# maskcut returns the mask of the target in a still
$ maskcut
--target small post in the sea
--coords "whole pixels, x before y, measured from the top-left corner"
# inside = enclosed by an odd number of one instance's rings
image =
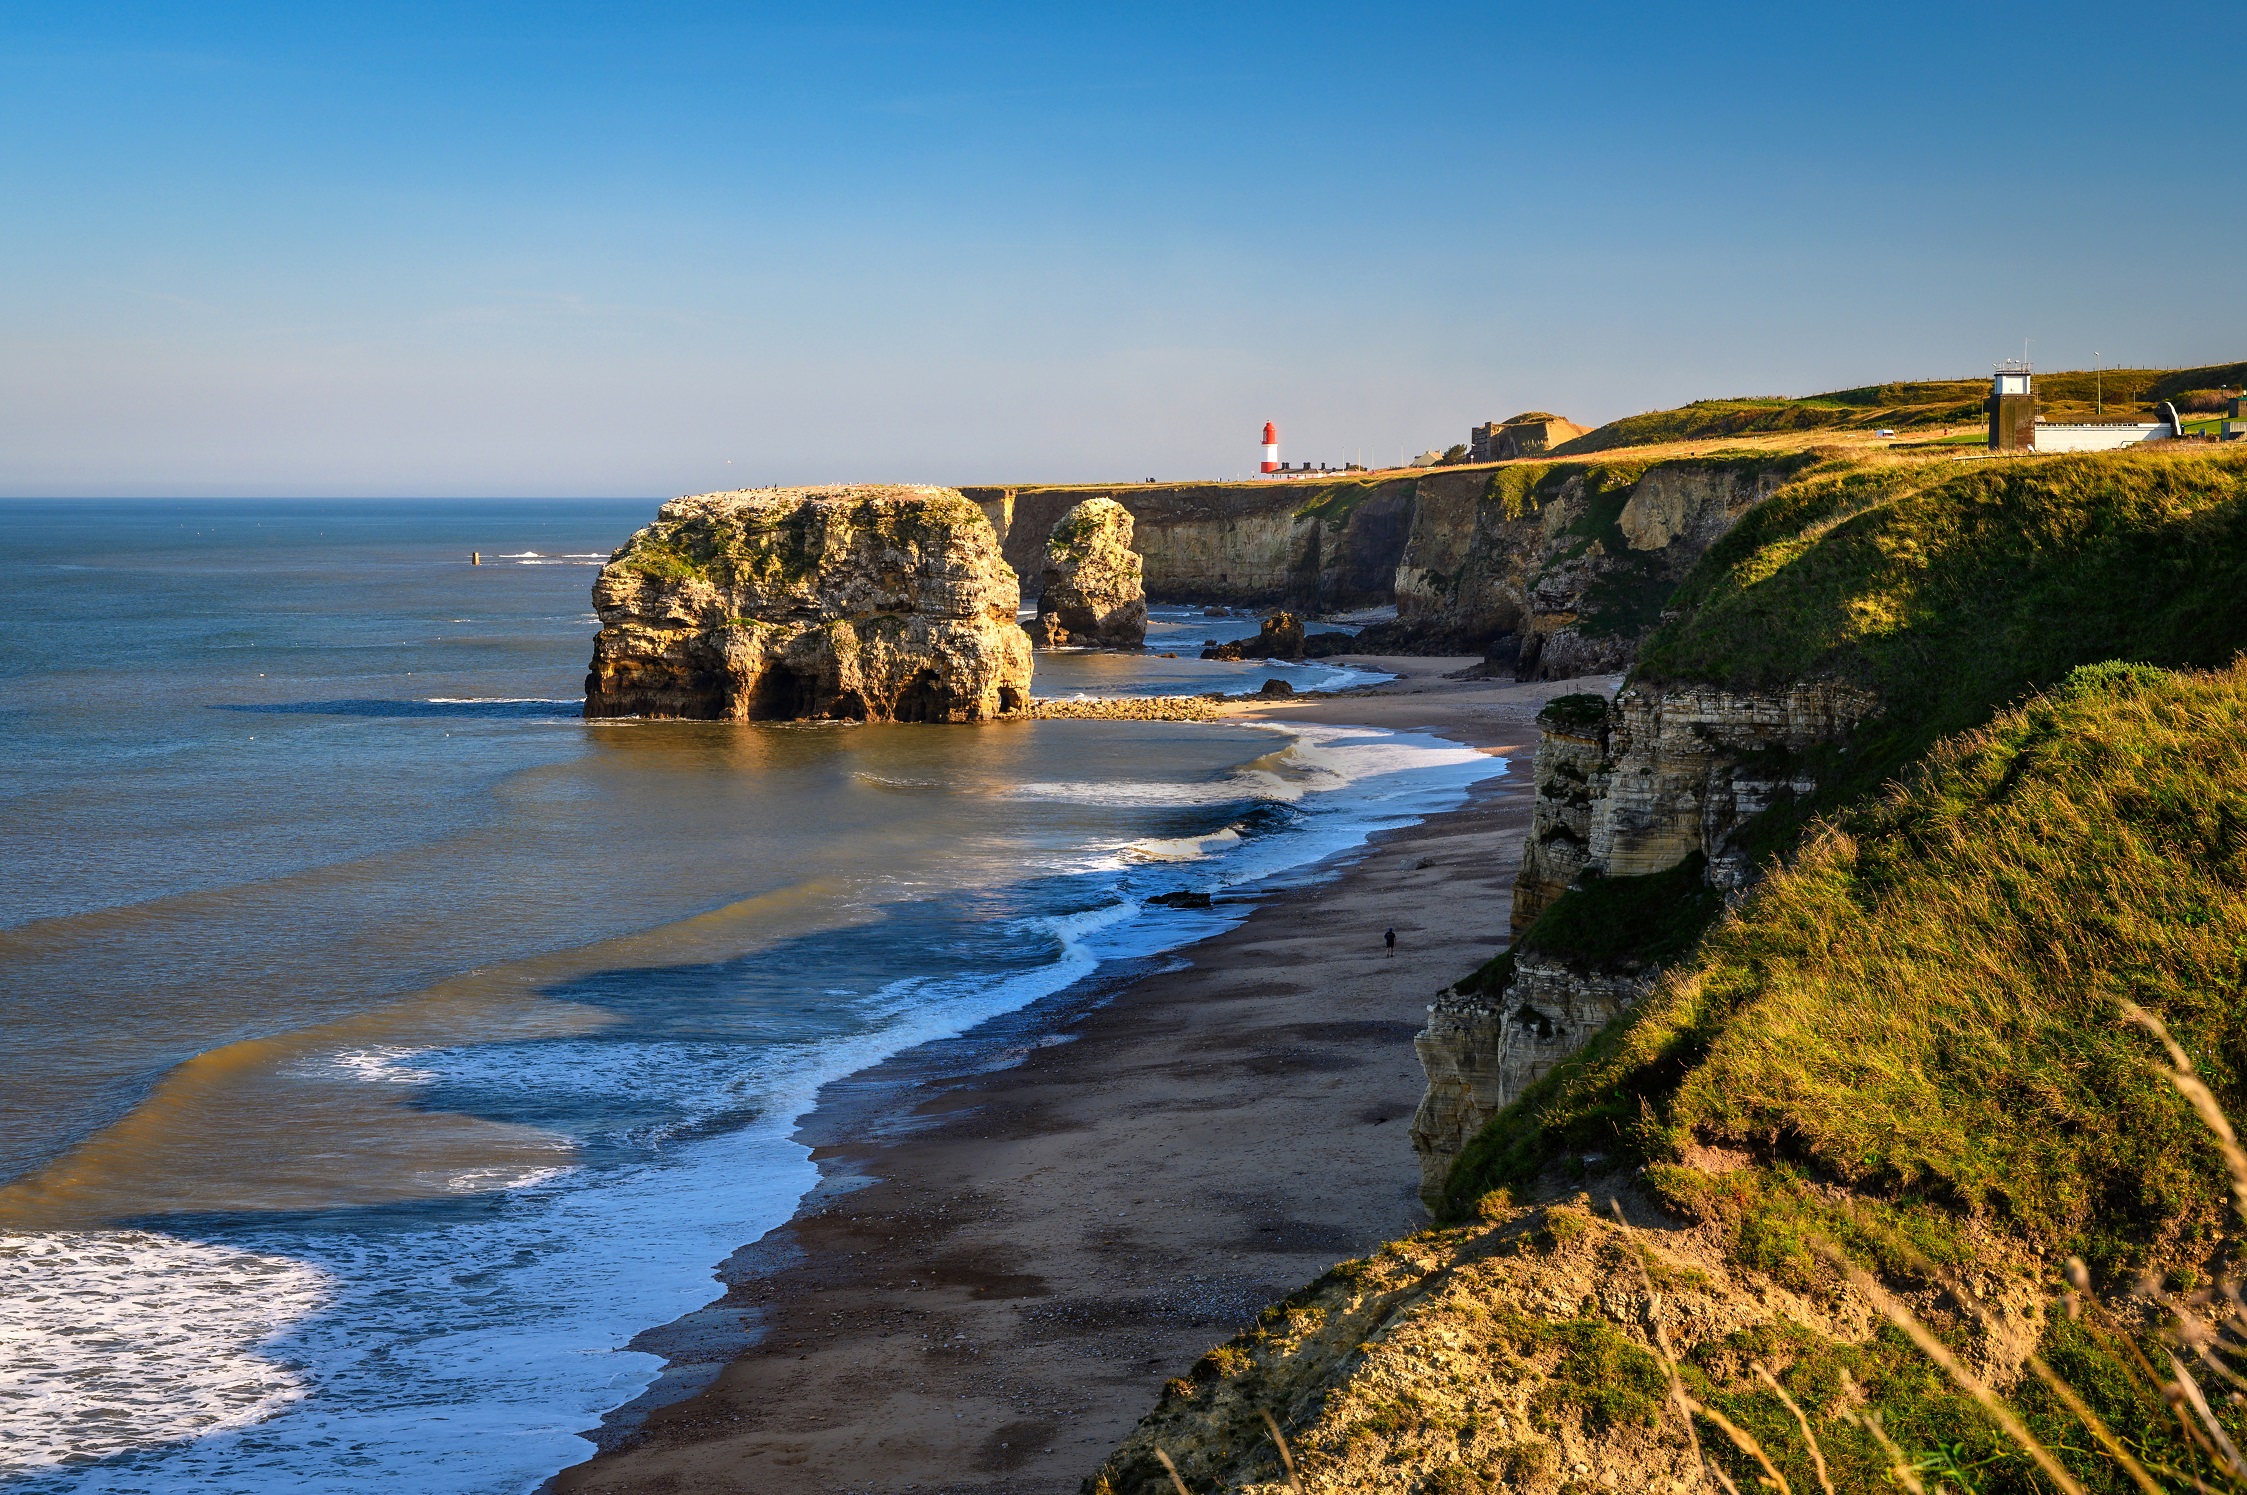
[[[471,565],[480,565],[480,551],[471,551]]]

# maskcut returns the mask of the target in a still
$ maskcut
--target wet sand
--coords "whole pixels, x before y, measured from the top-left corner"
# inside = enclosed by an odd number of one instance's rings
[[[1443,679],[1473,660],[1368,660],[1405,678],[1365,692],[1300,703],[1246,705],[1238,715],[1432,730],[1508,759],[1460,810],[1381,837],[1336,879],[1272,895],[1243,923],[1115,989],[1076,993],[946,1052],[912,1054],[828,1090],[801,1129],[825,1180],[792,1220],[725,1264],[723,1300],[638,1342],[675,1362],[670,1392],[704,1383],[696,1393],[621,1420],[596,1457],[556,1477],[565,1492],[1074,1492],[1176,1375],[1274,1301],[1343,1260],[1424,1222],[1407,1127],[1423,1087],[1411,1040],[1434,993],[1500,949],[1529,806],[1535,711],[1544,700],[1594,683],[1514,684]]]

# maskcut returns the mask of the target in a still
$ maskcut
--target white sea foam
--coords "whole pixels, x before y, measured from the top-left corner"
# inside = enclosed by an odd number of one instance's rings
[[[1169,783],[1140,781],[1024,782],[1003,792],[1012,798],[1086,804],[1184,807],[1252,801],[1291,803],[1307,791],[1278,772],[1249,767],[1203,783]]]
[[[1308,794],[1331,792],[1352,783],[1394,775],[1491,761],[1474,749],[1424,735],[1305,724],[1238,723],[1285,734],[1294,739],[1287,746],[1202,784],[1135,781],[1025,782],[1008,791],[1013,797],[1078,803],[1194,806],[1244,801],[1298,803]]]
[[[1239,844],[1242,838],[1237,827],[1228,827],[1215,833],[1197,837],[1165,838],[1143,838],[1126,844],[1124,851],[1141,858],[1156,861],[1185,861],[1201,859],[1213,853]]]
[[[0,1236],[0,1343],[8,1347],[0,1373],[0,1473],[12,1473],[202,1437],[259,1421],[307,1394],[302,1372],[259,1353],[264,1342],[317,1308],[332,1290],[328,1276],[303,1262],[138,1231]]]
[[[1067,913],[1023,916],[1008,942],[1038,956],[999,975],[985,968],[894,981],[867,995],[833,987],[827,999],[854,1014],[847,1031],[779,1038],[761,1047],[659,1038],[480,1045],[437,1051],[368,1046],[326,1061],[375,1085],[438,1082],[484,1098],[474,1109],[507,1115],[517,1097],[665,1095],[667,1106],[631,1135],[647,1161],[459,1181],[464,1194],[486,1194],[482,1213],[442,1214],[371,1229],[351,1219],[241,1234],[224,1258],[333,1288],[329,1302],[277,1292],[220,1299],[229,1310],[256,1312],[214,1352],[197,1297],[162,1299],[163,1319],[129,1336],[152,1350],[133,1381],[171,1416],[193,1401],[174,1392],[237,1366],[238,1395],[203,1429],[155,1420],[125,1427],[105,1448],[149,1451],[91,1468],[31,1474],[29,1489],[113,1495],[377,1488],[441,1495],[524,1490],[589,1452],[578,1432],[645,1387],[660,1367],[654,1357],[625,1348],[636,1333],[710,1301],[712,1264],[786,1218],[817,1175],[794,1129],[825,1083],[1059,992],[1114,959],[1153,957],[1238,923],[1252,903],[1148,911],[1140,900],[1170,877],[1156,860],[1100,845],[1052,855],[1053,872],[1084,875],[1097,904]],[[1198,836],[1197,885],[1233,887],[1327,874],[1332,858],[1376,832],[1455,805],[1471,781],[1502,770],[1501,762],[1430,736],[1286,725],[1274,750],[1236,773],[1145,804],[1270,799],[1293,805],[1279,833]],[[1055,786],[1054,797],[1119,799],[1114,786]],[[109,1314],[118,1282],[102,1281],[94,1308]],[[147,1236],[170,1253],[217,1250]],[[276,1326],[286,1337],[255,1352]]]
[[[415,1048],[391,1045],[379,1045],[361,1049],[339,1051],[306,1061],[302,1068],[343,1072],[350,1077],[364,1082],[403,1085],[420,1085],[437,1077],[432,1070],[407,1067],[406,1061],[424,1051]]]
[[[533,1187],[572,1171],[566,1167],[535,1167],[521,1168],[488,1167],[462,1171],[445,1181],[447,1190],[453,1193],[482,1193],[511,1191]]]

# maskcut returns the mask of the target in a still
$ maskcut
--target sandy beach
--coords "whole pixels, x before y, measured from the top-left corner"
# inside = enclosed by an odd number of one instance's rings
[[[1507,760],[1459,810],[1381,837],[1334,878],[1269,895],[1239,927],[941,1053],[916,1052],[829,1090],[801,1129],[825,1180],[792,1220],[726,1263],[723,1300],[638,1342],[675,1365],[645,1403],[697,1392],[614,1420],[600,1455],[556,1477],[564,1492],[1073,1492],[1175,1377],[1269,1302],[1423,1220],[1407,1126],[1422,1087],[1411,1040],[1434,993],[1500,949],[1529,806],[1535,712],[1546,698],[1608,682],[1512,683],[1446,679],[1475,660],[1366,659],[1401,678],[1345,697],[1238,708],[1243,716],[1430,730]]]

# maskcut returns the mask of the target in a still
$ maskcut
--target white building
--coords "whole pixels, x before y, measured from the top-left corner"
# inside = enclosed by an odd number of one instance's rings
[[[2030,365],[2009,360],[1996,368],[1989,400],[1989,449],[1993,451],[2082,452],[2111,451],[2151,441],[2181,437],[2183,423],[2173,404],[2163,404],[2166,420],[2147,423],[2103,422],[2071,423],[2048,422],[2036,416]]]
[[[2035,423],[2033,449],[2039,452],[2074,452],[2115,450],[2149,441],[2169,439],[2179,434],[2178,426],[2169,421],[2148,423],[2056,423],[2039,420]]]

